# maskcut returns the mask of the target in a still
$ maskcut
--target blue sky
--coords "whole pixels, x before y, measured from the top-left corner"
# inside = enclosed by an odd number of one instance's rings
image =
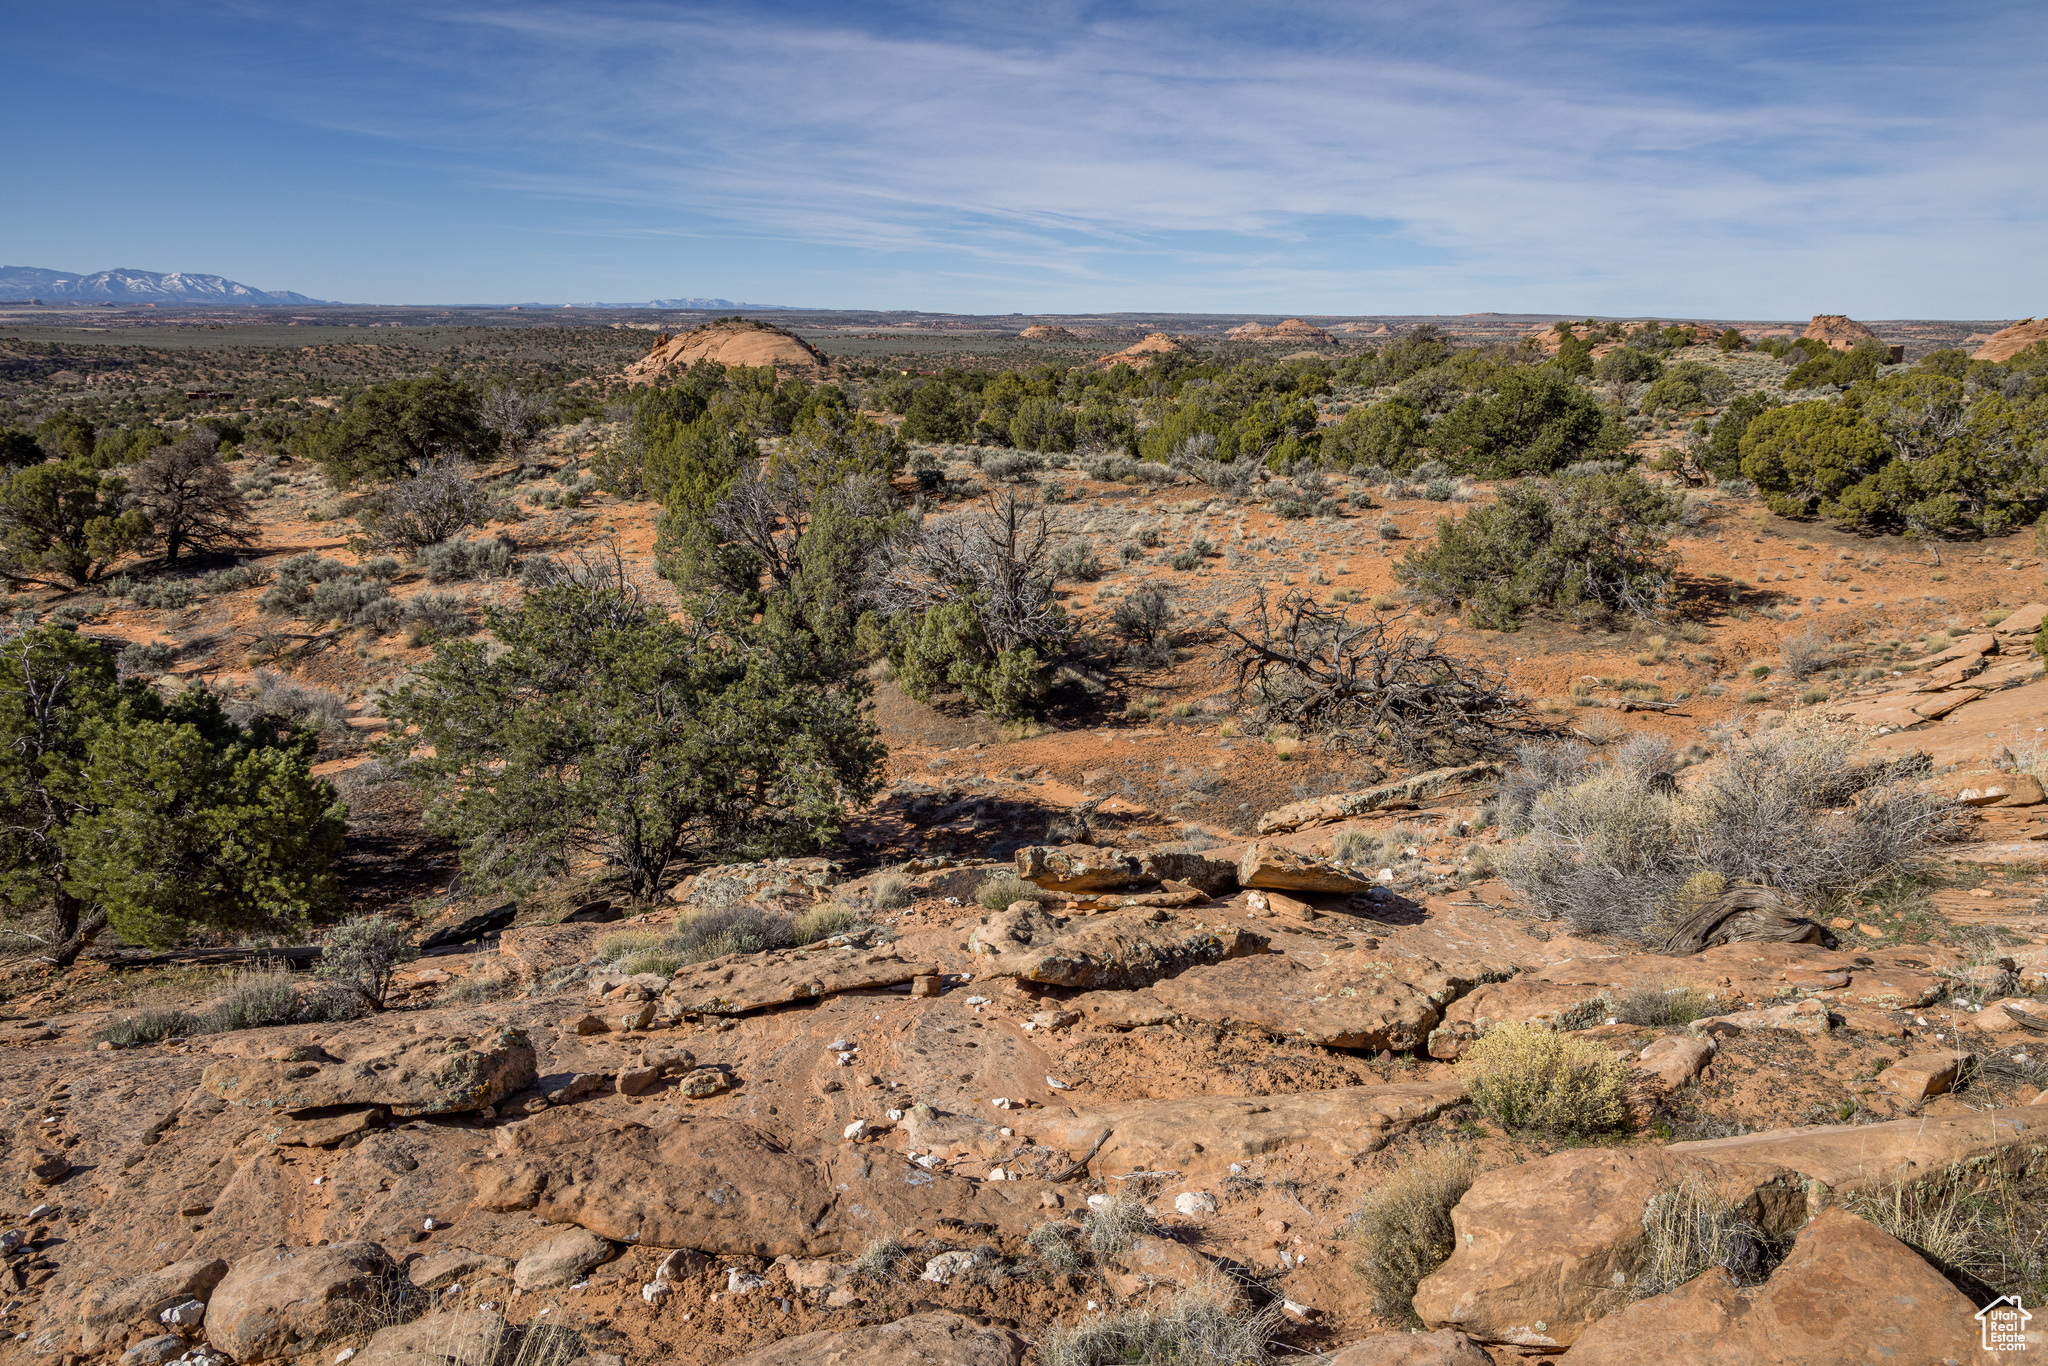
[[[994,312],[1188,311],[1348,313],[1510,311],[1752,317],[2009,317],[2048,312],[2048,8],[2035,3],[1518,3],[1084,4],[411,3],[0,2],[10,69],[0,99],[10,138],[0,262],[72,270],[183,269],[356,302],[584,301],[696,295],[800,305]]]

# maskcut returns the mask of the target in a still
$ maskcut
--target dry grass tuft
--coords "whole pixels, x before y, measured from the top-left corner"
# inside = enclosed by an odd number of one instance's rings
[[[1058,1325],[1041,1340],[1038,1359],[1042,1366],[1125,1366],[1134,1362],[1150,1366],[1266,1366],[1275,1359],[1271,1344],[1284,1319],[1277,1299],[1260,1309],[1246,1308],[1238,1298],[1220,1285],[1183,1288],[1163,1310],[1133,1309],[1091,1316],[1072,1326]]]
[[[1411,1303],[1418,1283],[1441,1265],[1455,1247],[1450,1212],[1471,1185],[1477,1170],[1469,1154],[1454,1148],[1438,1148],[1411,1159],[1365,1193],[1352,1218],[1351,1235],[1363,1244],[1351,1263],[1372,1289],[1374,1311],[1393,1322],[1417,1322]]]
[[[1705,1180],[1696,1176],[1651,1197],[1642,1216],[1646,1251],[1644,1265],[1629,1293],[1636,1298],[1654,1296],[1678,1288],[1713,1267],[1723,1267],[1741,1284],[1759,1284],[1771,1268],[1770,1249],[1762,1233]]]
[[[1563,1136],[1583,1136],[1612,1130],[1620,1126],[1625,1116],[1623,1099],[1629,1079],[1627,1067],[1608,1050],[1595,1043],[1533,1025],[1505,1023],[1488,1032],[1466,1050],[1457,1067],[1479,1111],[1507,1130],[1538,1131]]]
[[[987,880],[977,892],[977,900],[983,908],[994,911],[1006,910],[1013,902],[1040,899],[1043,892],[1033,884],[1013,874],[998,874]]]

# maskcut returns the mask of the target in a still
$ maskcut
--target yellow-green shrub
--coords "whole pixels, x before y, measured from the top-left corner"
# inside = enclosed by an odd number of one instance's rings
[[[1623,1098],[1629,1076],[1624,1063],[1596,1043],[1534,1025],[1504,1024],[1491,1030],[1467,1049],[1457,1068],[1474,1105],[1491,1120],[1509,1130],[1537,1130],[1566,1136],[1589,1134],[1618,1128],[1625,1116]]]

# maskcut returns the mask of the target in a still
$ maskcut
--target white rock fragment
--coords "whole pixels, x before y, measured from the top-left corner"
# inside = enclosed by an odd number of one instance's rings
[[[1187,1216],[1211,1215],[1217,1212],[1218,1205],[1214,1195],[1206,1190],[1180,1193],[1175,1199],[1175,1208],[1177,1213]]]

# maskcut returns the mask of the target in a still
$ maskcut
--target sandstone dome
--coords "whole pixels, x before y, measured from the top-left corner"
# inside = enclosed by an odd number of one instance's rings
[[[1996,333],[1973,353],[1972,358],[1994,362],[2003,362],[2034,344],[2048,341],[2048,318],[2027,318]]]
[[[779,376],[815,374],[827,365],[826,358],[811,345],[783,328],[750,320],[728,319],[708,323],[680,335],[659,334],[646,357],[626,367],[624,374],[630,385],[648,384],[673,371],[686,369],[699,360],[709,359],[725,366],[774,367]]]

